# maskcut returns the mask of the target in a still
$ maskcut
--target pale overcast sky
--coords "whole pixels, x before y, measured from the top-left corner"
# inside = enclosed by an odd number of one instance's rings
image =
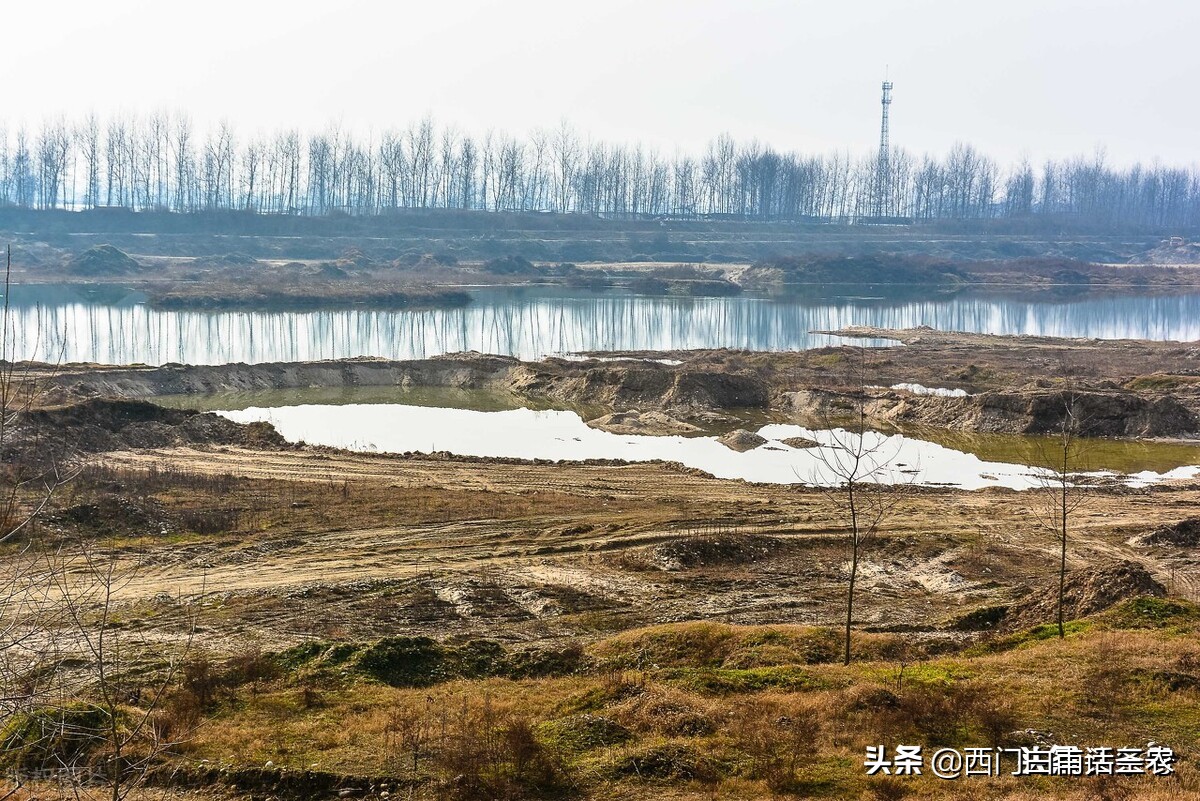
[[[1192,83],[1200,74],[1200,2],[1186,0],[1009,0],[981,3],[970,0],[606,0],[584,4],[557,0],[443,0],[435,2],[209,0],[205,2],[150,0],[5,2],[2,47],[7,60],[0,117],[37,126],[47,115],[186,110],[201,125],[224,117],[244,134],[283,127],[320,128],[332,121],[362,131],[404,125],[427,114],[468,132],[492,128],[518,134],[568,120],[580,131],[607,140],[642,143],[666,151],[698,151],[718,132],[804,151],[868,151],[878,143],[879,83],[887,67],[895,84],[893,142],[916,152],[944,153],[956,140],[970,142],[1003,161],[1090,154],[1103,146],[1111,162],[1150,161],[1195,164],[1200,108]]]

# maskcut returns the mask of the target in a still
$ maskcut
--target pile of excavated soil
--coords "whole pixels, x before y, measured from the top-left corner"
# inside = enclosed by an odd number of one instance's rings
[[[1132,264],[1200,264],[1200,243],[1192,242],[1177,243],[1163,242],[1159,246],[1136,257],[1129,262]]]
[[[119,275],[142,271],[142,265],[122,251],[111,245],[103,244],[91,247],[71,259],[67,265],[68,271],[77,275],[95,276]]]
[[[1093,568],[1069,572],[1066,579],[1064,597],[1064,618],[1070,620],[1101,612],[1126,599],[1143,596],[1164,597],[1166,593],[1165,587],[1153,578],[1140,563],[1124,560]],[[1010,630],[1021,629],[1057,621],[1058,584],[1056,578],[1045,587],[1039,588],[1021,601],[1011,606],[1003,620],[1002,627]]]
[[[772,537],[737,535],[715,535],[702,537],[684,537],[654,546],[647,552],[647,561],[660,570],[673,571],[691,568],[739,565],[756,562],[769,558],[780,550],[781,542]]]
[[[756,376],[715,370],[692,370],[682,367],[635,363],[615,365],[590,363],[545,365],[523,363],[515,365],[505,382],[506,388],[517,393],[535,394],[568,402],[584,401],[616,408],[654,408],[670,410],[674,414],[689,414],[699,410],[769,407],[771,394],[768,382]]]
[[[718,442],[737,452],[745,452],[758,447],[766,443],[767,439],[755,433],[742,429],[738,429],[719,438]]]
[[[351,277],[349,272],[342,267],[334,263],[327,262],[322,264],[317,268],[316,273],[319,277],[335,280],[345,280]]]
[[[698,427],[671,417],[661,412],[653,411],[643,413],[636,410],[625,412],[615,412],[586,422],[589,427],[616,434],[656,435],[660,436],[692,434],[702,430]]]
[[[1133,543],[1137,545],[1165,545],[1189,548],[1200,546],[1200,517],[1189,517],[1177,523],[1161,527],[1152,531],[1134,538]]]
[[[239,424],[215,414],[165,408],[143,401],[119,401],[96,399],[68,406],[35,410],[21,416],[14,427],[13,447],[43,456],[53,454],[60,458],[79,453],[97,453],[117,450],[171,447],[185,445],[231,445],[264,448],[278,448],[286,445],[286,440],[268,423]]]

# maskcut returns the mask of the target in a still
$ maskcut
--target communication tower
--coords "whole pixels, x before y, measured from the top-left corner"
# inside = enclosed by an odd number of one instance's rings
[[[892,100],[893,82],[885,79],[882,84],[882,110],[879,151],[876,174],[875,199],[874,216],[878,218],[892,216],[891,204],[890,145],[889,110]]]

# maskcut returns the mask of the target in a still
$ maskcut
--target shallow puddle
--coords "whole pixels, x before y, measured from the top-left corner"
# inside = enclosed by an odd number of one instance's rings
[[[634,462],[658,460],[676,462],[720,477],[761,483],[827,485],[840,484],[848,463],[847,443],[853,446],[855,437],[841,430],[811,430],[795,424],[772,423],[756,428],[767,443],[739,454],[711,437],[617,435],[589,428],[575,411],[517,409],[494,411],[387,403],[365,404],[357,403],[254,407],[219,412],[238,422],[269,421],[289,440],[369,452],[447,452],[469,456],[556,460],[610,459]],[[867,432],[863,450],[868,452],[857,477],[888,483],[912,483],[978,489],[993,487],[1024,489],[1043,485],[1040,471],[1023,463],[985,460],[974,454],[910,436]],[[1139,484],[1200,473],[1200,469],[1179,465],[1172,471],[1148,471],[1130,477],[1130,483]],[[817,441],[820,447],[795,448],[781,442],[795,436]]]

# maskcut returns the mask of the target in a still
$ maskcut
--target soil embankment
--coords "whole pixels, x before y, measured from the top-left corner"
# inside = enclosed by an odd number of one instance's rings
[[[1084,435],[1112,437],[1189,437],[1200,433],[1200,346],[1189,343],[1084,340],[956,334],[923,329],[900,331],[852,329],[842,335],[899,339],[905,347],[862,350],[847,346],[788,353],[764,353],[721,350],[632,355],[647,359],[523,362],[513,358],[471,353],[404,361],[367,358],[333,361],[247,365],[132,367],[67,366],[49,379],[52,398],[59,402],[91,398],[129,398],[301,388],[393,387],[497,390],[544,404],[607,409],[620,416],[596,421],[595,427],[622,433],[686,433],[682,427],[725,422],[740,409],[791,414],[797,421],[820,423],[852,409],[866,377],[866,411],[873,423],[932,426],[951,430],[1002,433],[1042,433],[1058,430],[1070,405]],[[666,419],[640,418],[652,412],[666,415]],[[654,361],[666,354],[679,364]]]
[[[1061,431],[1069,415],[1081,436],[1136,438],[1177,437],[1195,434],[1200,428],[1196,414],[1173,397],[1145,395],[1126,390],[1066,390],[1054,388],[985,393],[964,397],[922,395],[902,390],[869,390],[866,400],[866,414],[872,421],[900,426],[917,425],[967,432],[996,433],[1045,434]],[[852,395],[820,390],[805,390],[786,394],[789,410],[806,419],[835,419],[853,413],[858,400]]]

